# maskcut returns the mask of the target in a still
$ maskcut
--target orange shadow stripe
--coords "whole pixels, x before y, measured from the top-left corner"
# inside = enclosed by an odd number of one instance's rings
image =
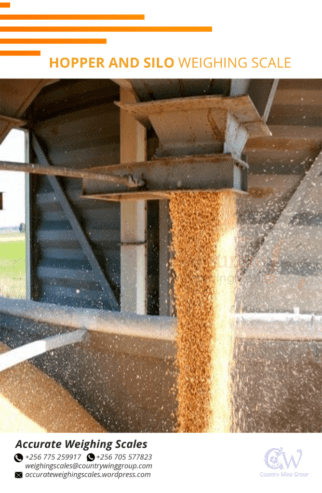
[[[145,20],[145,15],[128,15],[124,14],[120,15],[45,15],[47,14],[41,15],[28,14],[24,15],[0,15],[0,20]]]
[[[63,27],[59,26],[53,27],[50,26],[46,27],[24,27],[26,26],[6,27],[0,26],[0,32],[212,32],[212,27],[208,26],[196,27],[192,26],[188,27],[181,26],[177,27],[160,26],[142,27],[143,26],[130,27],[126,26],[122,27],[86,27],[82,26],[74,27],[76,26]]]
[[[108,40],[104,39],[30,39],[11,39],[0,39],[0,44],[106,44]]]
[[[38,51],[0,51],[0,56],[40,56],[42,52]]]
[[[10,3],[2,2],[0,4],[0,8],[10,8]]]

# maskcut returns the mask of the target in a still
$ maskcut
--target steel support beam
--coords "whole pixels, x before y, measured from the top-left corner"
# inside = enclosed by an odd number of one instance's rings
[[[135,200],[121,203],[121,311],[131,312],[144,315],[147,311],[147,205],[145,200]],[[142,161],[146,161],[146,129],[129,114],[125,111],[121,109],[120,116],[120,139],[121,163],[128,163]],[[120,99],[122,103],[136,103],[136,97],[134,93],[125,88],[120,87]]]
[[[107,173],[100,173],[100,169],[99,167],[95,173],[90,169],[86,169],[76,170],[72,168],[60,167],[53,166],[51,167],[41,165],[28,162],[27,163],[23,163],[7,161],[0,161],[0,170],[5,171],[25,172],[31,174],[38,174],[48,176],[55,176],[79,179],[93,179],[105,182],[109,182],[118,185],[122,185],[130,189],[139,187],[140,186],[144,186],[144,181],[135,179],[130,175],[119,176],[110,174],[108,172],[108,168],[104,168]]]
[[[25,232],[26,239],[25,243],[26,263],[26,299],[31,300],[32,298],[32,279],[33,275],[32,268],[32,252],[31,241],[32,219],[32,213],[31,190],[31,184],[30,175],[26,173],[25,178],[25,221],[26,225]],[[30,132],[26,130],[24,132],[25,139],[24,142],[25,158],[25,162],[30,162]]]
[[[160,159],[125,165],[115,165],[108,167],[110,173],[122,176],[130,174],[135,178],[144,180],[145,186],[134,191],[122,186],[115,186],[109,183],[95,180],[83,180],[83,196],[105,200],[147,199],[161,199],[170,198],[172,193],[187,191],[217,191],[227,189],[233,189],[237,191],[247,192],[247,163],[228,154],[214,154],[212,155],[199,155]]]

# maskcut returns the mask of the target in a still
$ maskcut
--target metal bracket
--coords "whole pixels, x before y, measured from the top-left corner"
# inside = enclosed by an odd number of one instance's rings
[[[230,97],[216,96],[200,96],[176,99],[153,101],[141,103],[115,103],[122,109],[126,111],[141,123],[146,126],[152,125],[159,139],[160,144],[156,154],[161,157],[166,156],[209,154],[227,152],[233,152],[240,156],[248,137],[271,136],[270,130],[261,118],[249,96]]]
[[[123,185],[104,182],[99,180],[83,179],[83,197],[105,200],[152,200],[170,198],[172,193],[191,191],[207,191],[232,190],[239,192],[247,192],[247,163],[229,154],[214,154],[212,155],[201,155],[165,158],[142,162],[108,166],[109,173],[119,176],[130,174],[143,180],[146,184],[134,192]],[[99,169],[103,171],[104,167]]]

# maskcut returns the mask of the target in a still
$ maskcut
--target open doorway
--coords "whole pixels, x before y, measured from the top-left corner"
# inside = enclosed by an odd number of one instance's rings
[[[0,218],[0,296],[8,298],[26,298],[26,236],[25,201],[25,174],[21,173],[6,171],[0,171],[0,193],[1,197]],[[12,130],[0,146],[0,161],[25,162],[25,132],[21,130]]]

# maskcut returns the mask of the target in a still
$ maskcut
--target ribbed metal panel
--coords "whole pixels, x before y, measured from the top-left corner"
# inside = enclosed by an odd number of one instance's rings
[[[39,213],[34,239],[37,243],[40,253],[35,273],[40,285],[40,291],[38,296],[40,300],[76,306],[101,307],[108,308],[109,304],[97,282],[88,260],[82,250],[76,235],[60,206],[56,204],[55,195],[49,191],[36,195],[36,205]],[[65,180],[64,189],[75,212],[92,246],[94,252],[115,294],[119,298],[120,272],[120,241],[119,218],[119,204],[80,200],[78,198],[81,192],[81,183],[77,189],[70,190],[68,186],[69,182]],[[39,182],[46,181],[46,178],[40,178]]]
[[[109,80],[64,80],[49,87],[36,99],[29,113],[33,121],[33,130],[45,150],[51,164],[79,168],[119,163],[119,110],[112,102],[119,99],[119,87]],[[71,225],[47,178],[38,177],[33,179],[34,195],[34,206],[33,247],[34,283],[33,298],[41,301],[74,306],[110,308],[109,302],[98,281]],[[119,300],[120,282],[120,204],[81,199],[81,180],[69,179],[60,179],[59,181],[105,275],[118,301]]]
[[[63,80],[43,90],[29,110],[28,120],[32,119],[32,128],[52,165],[71,167],[79,169],[102,165],[118,164],[120,160],[120,146],[119,109],[113,102],[119,100],[119,87],[109,80]],[[69,221],[47,178],[38,176],[32,177],[33,193],[33,298],[41,301],[73,306],[104,308],[111,309],[109,302],[100,285]],[[81,198],[81,180],[73,179],[59,179],[60,183],[104,273],[118,301],[120,296],[120,204]],[[158,314],[158,201],[151,201],[148,205],[148,313]],[[154,152],[156,136],[151,131],[148,140],[149,155]],[[32,155],[33,161],[37,162],[36,155]]]

